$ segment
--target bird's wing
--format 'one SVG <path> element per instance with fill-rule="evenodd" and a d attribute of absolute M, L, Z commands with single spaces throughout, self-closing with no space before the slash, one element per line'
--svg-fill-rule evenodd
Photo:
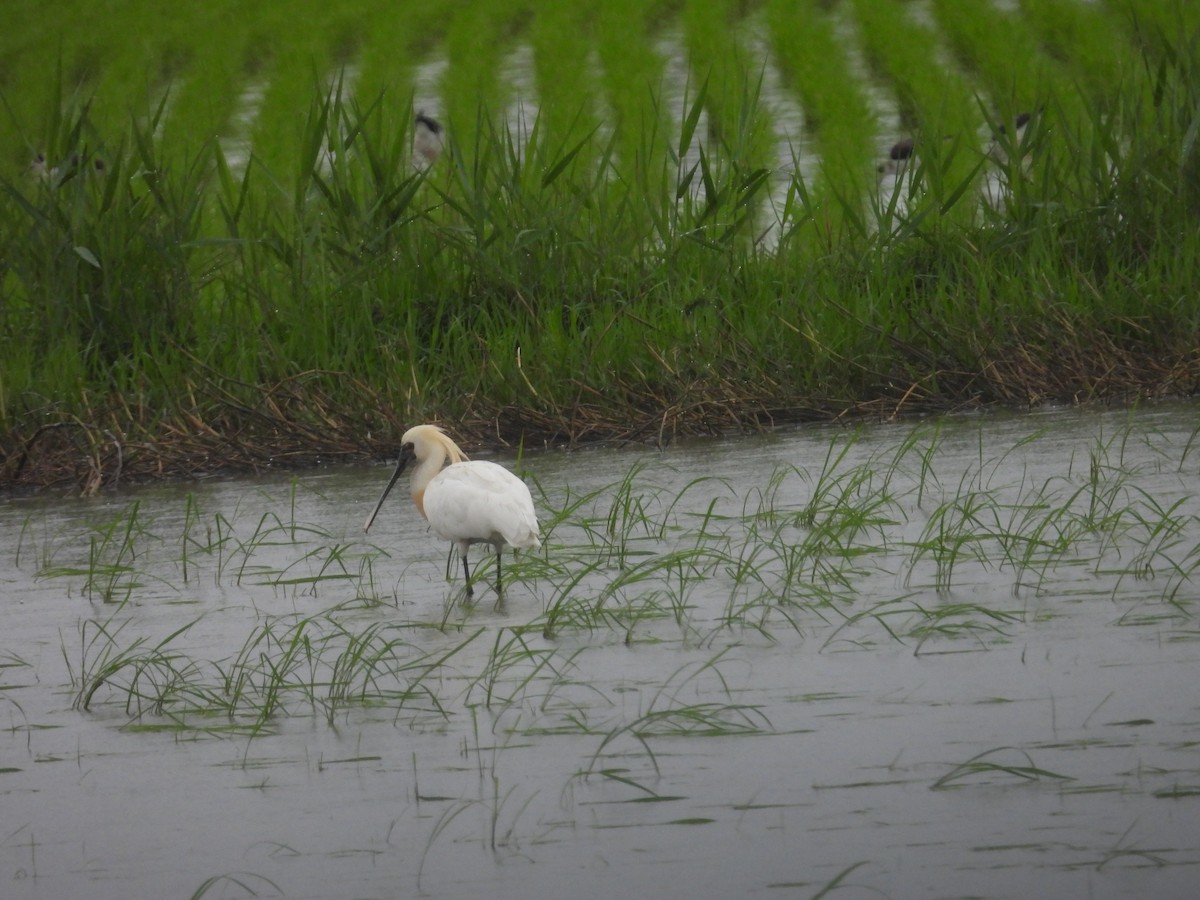
<path fill-rule="evenodd" d="M 424 494 L 424 508 L 432 529 L 446 540 L 471 542 L 500 540 L 514 547 L 540 547 L 536 516 L 529 490 L 522 480 L 503 467 L 487 461 L 469 461 L 452 465 L 442 470 L 429 484 Z"/>

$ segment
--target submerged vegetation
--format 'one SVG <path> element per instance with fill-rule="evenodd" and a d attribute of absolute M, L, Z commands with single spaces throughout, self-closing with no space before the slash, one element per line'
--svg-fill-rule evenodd
<path fill-rule="evenodd" d="M 1197 15 L 1189 2 L 1022 3 L 1012 12 L 984 5 L 893 3 L 459 4 L 452 13 L 435 3 L 380 17 L 313 4 L 310 18 L 269 3 L 222 22 L 218 4 L 163 21 L 141 3 L 93 31 L 65 5 L 19 16 L 0 42 L 0 460 L 0 486 L 71 484 L 90 492 L 123 479 L 386 456 L 407 423 L 439 419 L 480 440 L 517 443 L 652 440 L 860 411 L 889 416 L 909 408 L 1193 394 L 1200 383 L 1200 70 Z M 427 169 L 412 166 L 412 119 L 433 97 L 447 127 L 443 157 Z M 892 142 L 907 136 L 916 150 L 896 171 L 878 172 Z M 122 32 L 121 15 L 151 16 L 130 34 L 156 34 L 148 49 Z M 426 68 L 446 62 L 432 89 Z"/>

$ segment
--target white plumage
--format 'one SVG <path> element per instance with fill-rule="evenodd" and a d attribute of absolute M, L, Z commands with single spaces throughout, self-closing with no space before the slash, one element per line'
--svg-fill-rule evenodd
<path fill-rule="evenodd" d="M 469 461 L 464 453 L 439 427 L 419 424 L 403 434 L 400 457 L 396 469 L 364 526 L 364 532 L 369 529 L 390 491 L 410 461 L 418 463 L 410 481 L 413 502 L 437 535 L 455 544 L 463 558 L 467 597 L 473 596 L 467 553 L 471 544 L 488 543 L 495 547 L 497 554 L 497 594 L 502 595 L 501 568 L 502 549 L 506 544 L 515 548 L 540 548 L 539 528 L 530 492 L 522 480 L 503 467 L 488 461 Z"/>

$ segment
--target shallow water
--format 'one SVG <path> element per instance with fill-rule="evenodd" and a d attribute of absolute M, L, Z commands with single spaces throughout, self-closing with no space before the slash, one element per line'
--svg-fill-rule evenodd
<path fill-rule="evenodd" d="M 0 895 L 12 898 L 170 896 L 359 896 L 812 896 L 846 872 L 839 896 L 1190 896 L 1200 854 L 1200 703 L 1194 685 L 1200 653 L 1196 608 L 1200 564 L 1200 406 L 1168 405 L 1127 412 L 1056 410 L 844 429 L 815 427 L 684 444 L 662 452 L 641 448 L 529 453 L 518 463 L 532 482 L 547 541 L 543 553 L 505 559 L 511 579 L 503 607 L 483 584 L 475 605 L 463 605 L 461 578 L 444 581 L 445 549 L 416 519 L 405 496 L 390 500 L 368 538 L 360 526 L 389 473 L 385 466 L 156 486 L 89 500 L 30 498 L 0 501 Z M 93 686 L 87 710 L 72 706 Z"/>

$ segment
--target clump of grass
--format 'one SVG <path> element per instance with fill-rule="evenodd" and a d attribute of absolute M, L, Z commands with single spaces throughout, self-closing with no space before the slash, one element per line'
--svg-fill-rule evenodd
<path fill-rule="evenodd" d="M 973 779 L 986 782 L 990 776 L 1007 776 L 1007 780 L 1016 779 L 1021 782 L 1031 783 L 1049 780 L 1059 782 L 1075 780 L 1072 777 L 1036 766 L 1028 753 L 1012 747 L 1002 747 L 983 751 L 970 759 L 953 767 L 949 772 L 941 777 L 930 788 L 934 790 L 942 790 L 962 787 L 964 782 Z M 1023 764 L 999 762 L 988 758 L 1009 751 L 1023 759 Z"/>

